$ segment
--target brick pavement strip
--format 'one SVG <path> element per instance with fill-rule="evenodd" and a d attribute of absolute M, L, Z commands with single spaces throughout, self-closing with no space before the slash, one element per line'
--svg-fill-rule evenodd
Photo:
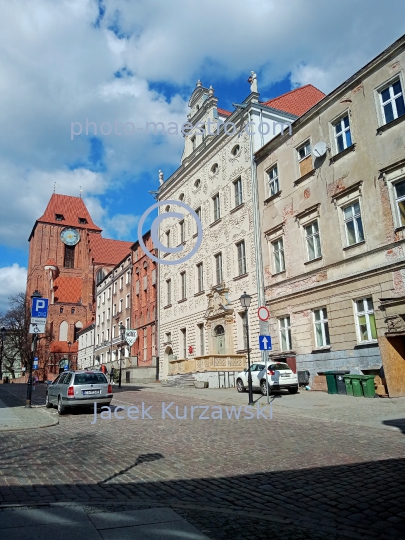
<path fill-rule="evenodd" d="M 0 504 L 65 503 L 146 504 L 171 507 L 211 538 L 313 538 L 401 538 L 404 529 L 405 485 L 405 437 L 399 432 L 318 419 L 279 415 L 272 419 L 234 420 L 163 420 L 156 414 L 154 420 L 99 420 L 93 425 L 93 413 L 85 411 L 72 413 L 60 418 L 60 424 L 46 429 L 0 433 Z M 121 406 L 152 406 L 152 411 L 160 411 L 162 402 L 174 402 L 180 409 L 206 403 L 187 397 L 140 389 L 116 392 L 114 403 Z"/>

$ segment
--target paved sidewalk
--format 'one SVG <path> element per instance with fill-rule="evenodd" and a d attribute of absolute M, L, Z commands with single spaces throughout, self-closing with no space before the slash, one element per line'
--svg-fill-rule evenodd
<path fill-rule="evenodd" d="M 144 540 L 177 539 L 209 540 L 209 538 L 188 522 L 172 509 L 163 507 L 152 507 L 132 509 L 95 507 L 74 504 L 70 505 L 62 505 L 54 504 L 35 507 L 18 507 L 0 510 L 0 534 L 9 540 L 50 540 L 80 539 L 93 540 L 121 540 L 137 538 Z"/>
<path fill-rule="evenodd" d="M 34 406 L 31 408 L 25 408 L 25 403 L 20 397 L 13 394 L 0 387 L 0 431 L 19 430 L 48 427 L 58 424 L 58 418 L 51 414 L 42 406 Z"/>

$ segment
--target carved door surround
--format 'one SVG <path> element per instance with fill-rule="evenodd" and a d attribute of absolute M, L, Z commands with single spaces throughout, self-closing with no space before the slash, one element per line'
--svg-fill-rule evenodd
<path fill-rule="evenodd" d="M 221 285 L 213 287 L 207 295 L 208 299 L 208 307 L 205 315 L 207 332 L 209 337 L 208 342 L 209 349 L 208 354 L 234 354 L 233 334 L 234 314 L 234 310 L 228 303 L 228 298 L 229 288 L 222 284 Z M 220 327 L 223 327 L 223 333 L 219 335 Z M 219 351 L 220 346 L 221 352 Z"/>

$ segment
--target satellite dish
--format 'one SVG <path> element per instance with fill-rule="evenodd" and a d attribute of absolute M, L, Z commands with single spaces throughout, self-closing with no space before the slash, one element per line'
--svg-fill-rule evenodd
<path fill-rule="evenodd" d="M 318 142 L 313 148 L 312 153 L 315 158 L 317 158 L 321 157 L 326 154 L 327 148 L 327 146 L 325 142 Z"/>

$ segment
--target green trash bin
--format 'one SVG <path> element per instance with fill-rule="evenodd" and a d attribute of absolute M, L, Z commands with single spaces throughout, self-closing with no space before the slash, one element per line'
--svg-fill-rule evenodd
<path fill-rule="evenodd" d="M 346 387 L 346 394 L 352 396 L 353 396 L 353 389 L 351 375 L 345 375 L 343 376 Z"/>
<path fill-rule="evenodd" d="M 350 375 L 351 379 L 353 391 L 353 396 L 356 397 L 363 397 L 363 390 L 361 382 L 361 375 Z"/>
<path fill-rule="evenodd" d="M 374 398 L 375 396 L 374 375 L 362 375 L 360 380 L 361 380 L 362 387 L 364 395 L 364 397 L 369 398 Z"/>
<path fill-rule="evenodd" d="M 328 392 L 328 394 L 337 394 L 338 392 L 336 380 L 334 373 L 334 371 L 326 371 L 325 373 L 326 377 Z"/>

